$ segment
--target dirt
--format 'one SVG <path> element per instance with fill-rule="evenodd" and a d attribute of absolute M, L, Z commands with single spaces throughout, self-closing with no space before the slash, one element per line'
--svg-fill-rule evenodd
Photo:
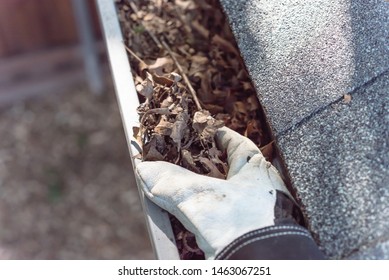
<path fill-rule="evenodd" d="M 137 190 L 120 117 L 113 88 L 98 98 L 83 88 L 79 88 L 60 95 L 54 94 L 0 109 L 0 259 L 146 259 L 153 258 Z"/>

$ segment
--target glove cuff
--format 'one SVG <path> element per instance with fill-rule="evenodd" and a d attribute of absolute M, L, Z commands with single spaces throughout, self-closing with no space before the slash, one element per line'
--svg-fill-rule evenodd
<path fill-rule="evenodd" d="M 288 225 L 279 225 L 267 227 L 249 232 L 236 239 L 221 251 L 216 257 L 217 260 L 225 259 L 267 259 L 271 260 L 290 259 L 324 259 L 323 253 L 321 253 L 308 230 L 298 225 L 292 223 Z"/>

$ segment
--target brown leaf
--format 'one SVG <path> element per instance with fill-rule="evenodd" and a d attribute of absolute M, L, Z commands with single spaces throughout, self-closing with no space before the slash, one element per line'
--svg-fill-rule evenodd
<path fill-rule="evenodd" d="M 238 72 L 237 77 L 239 80 L 246 80 L 247 78 L 247 72 L 243 69 L 242 69 Z"/>
<path fill-rule="evenodd" d="M 253 95 L 249 97 L 248 97 L 246 101 L 247 101 L 247 105 L 248 105 L 247 107 L 248 111 L 255 111 L 259 109 L 259 102 L 255 95 L 254 97 Z"/>
<path fill-rule="evenodd" d="M 191 76 L 197 73 L 206 71 L 208 67 L 209 61 L 209 60 L 206 56 L 197 54 L 198 55 L 195 55 L 191 56 L 191 65 L 189 70 L 188 75 Z"/>
<path fill-rule="evenodd" d="M 193 122 L 192 127 L 200 134 L 201 134 L 207 125 L 208 119 L 209 118 L 211 118 L 210 114 L 208 111 L 204 110 L 195 112 L 193 118 Z"/>
<path fill-rule="evenodd" d="M 198 111 L 194 114 L 192 127 L 194 128 L 196 132 L 198 132 L 203 140 L 212 141 L 216 133 L 217 129 L 223 126 L 224 126 L 224 121 L 217 120 L 212 117 L 209 112 L 205 110 L 200 110 L 202 111 Z"/>
<path fill-rule="evenodd" d="M 181 151 L 182 161 L 183 167 L 184 167 L 190 170 L 199 174 L 200 174 L 200 171 L 196 165 L 190 151 L 186 150 L 187 149 L 182 149 Z"/>
<path fill-rule="evenodd" d="M 164 86 L 171 87 L 175 82 L 172 80 L 166 77 L 157 75 L 158 74 L 153 74 L 152 77 L 153 77 L 153 81 L 159 84 Z"/>
<path fill-rule="evenodd" d="M 234 108 L 235 112 L 236 112 L 246 115 L 247 113 L 246 105 L 242 102 L 240 101 L 238 101 L 234 103 Z"/>
<path fill-rule="evenodd" d="M 222 152 L 219 150 L 214 146 L 208 150 L 208 154 L 210 158 L 210 159 L 213 163 L 217 164 L 223 168 L 224 175 L 226 175 L 228 172 L 228 168 L 227 164 L 220 159 L 221 155 L 222 157 Z"/>
<path fill-rule="evenodd" d="M 184 138 L 185 134 L 185 130 L 187 126 L 187 121 L 189 120 L 189 116 L 187 112 L 186 111 L 182 111 L 177 115 L 176 120 L 173 125 L 171 134 L 170 135 L 171 139 L 177 144 L 178 148 L 179 151 L 181 147 L 181 140 Z"/>
<path fill-rule="evenodd" d="M 273 146 L 274 140 L 272 141 L 266 145 L 260 148 L 261 151 L 263 155 L 266 159 L 266 160 L 271 162 L 273 158 Z"/>
<path fill-rule="evenodd" d="M 240 122 L 247 123 L 249 120 L 249 115 L 247 111 L 246 104 L 240 101 L 238 101 L 234 103 L 233 111 L 232 113 L 233 117 L 240 121 Z"/>
<path fill-rule="evenodd" d="M 196 8 L 195 2 L 183 0 L 175 0 L 175 5 L 176 5 L 182 9 L 185 10 L 192 10 Z"/>
<path fill-rule="evenodd" d="M 224 126 L 224 121 L 217 120 L 213 118 L 209 121 L 208 121 L 207 125 L 203 131 L 201 135 L 203 139 L 208 141 L 213 142 L 214 140 L 214 138 L 218 128 L 220 128 Z"/>
<path fill-rule="evenodd" d="M 157 161 L 164 160 L 164 157 L 160 151 L 163 151 L 165 145 L 163 139 L 158 135 L 153 135 L 150 142 L 143 146 L 143 160 L 146 161 Z"/>
<path fill-rule="evenodd" d="M 212 94 L 212 87 L 211 82 L 212 84 L 212 78 L 214 71 L 216 71 L 217 70 L 210 68 L 212 69 L 208 69 L 201 77 L 201 89 L 199 92 L 199 96 L 203 103 L 214 103 L 216 97 Z"/>
<path fill-rule="evenodd" d="M 353 97 L 349 94 L 345 94 L 343 100 L 344 104 L 345 102 L 346 104 L 351 102 L 352 98 Z"/>
<path fill-rule="evenodd" d="M 160 57 L 162 58 L 157 58 L 157 59 L 153 64 L 149 65 L 149 67 L 148 68 L 153 71 L 156 75 L 161 76 L 164 74 L 172 72 L 174 68 L 174 63 L 172 59 L 168 57 Z"/>
<path fill-rule="evenodd" d="M 243 122 L 239 120 L 235 117 L 233 117 L 232 116 L 231 121 L 228 125 L 229 128 L 233 130 L 238 131 L 241 129 L 246 127 L 246 126 Z"/>
<path fill-rule="evenodd" d="M 149 99 L 152 97 L 154 91 L 153 82 L 152 78 L 148 77 L 147 77 L 142 83 L 137 85 L 136 88 L 137 92 L 141 95 Z"/>
<path fill-rule="evenodd" d="M 252 90 L 253 90 L 253 88 L 250 82 L 242 82 L 243 90 L 247 91 Z"/>
<path fill-rule="evenodd" d="M 133 136 L 137 143 L 141 146 L 143 145 L 141 145 L 142 141 L 142 134 L 140 130 L 140 127 L 134 127 L 132 128 L 133 130 Z"/>
<path fill-rule="evenodd" d="M 173 98 L 170 96 L 169 96 L 163 100 L 160 105 L 161 108 L 169 108 L 173 103 Z"/>
<path fill-rule="evenodd" d="M 143 18 L 144 21 L 150 21 L 154 18 L 154 14 L 150 13 L 147 13 Z"/>
<path fill-rule="evenodd" d="M 227 177 L 223 174 L 222 174 L 213 162 L 207 158 L 203 157 L 200 157 L 199 160 L 208 171 L 209 169 L 209 173 L 206 174 L 207 176 L 221 179 L 225 179 Z"/>
<path fill-rule="evenodd" d="M 219 158 L 217 157 L 221 156 L 222 152 L 219 150 L 214 146 L 208 150 L 208 153 L 211 158 Z"/>
<path fill-rule="evenodd" d="M 262 130 L 260 126 L 260 122 L 257 120 L 250 120 L 247 124 L 246 131 L 245 129 L 244 136 L 245 136 L 249 138 L 251 140 L 258 145 L 260 145 L 263 134 Z"/>
<path fill-rule="evenodd" d="M 218 120 L 222 120 L 226 125 L 230 120 L 231 118 L 229 114 L 219 113 L 214 117 Z"/>
<path fill-rule="evenodd" d="M 136 139 L 138 137 L 140 129 L 139 127 L 134 127 L 136 126 L 132 127 L 133 131 L 133 137 Z"/>
<path fill-rule="evenodd" d="M 212 91 L 213 95 L 218 98 L 222 98 L 224 99 L 228 93 L 226 91 L 218 89 L 216 89 Z"/>
<path fill-rule="evenodd" d="M 182 80 L 182 76 L 177 73 L 173 72 L 172 71 L 169 75 L 169 78 L 173 80 L 173 81 L 177 83 L 178 82 Z"/>
<path fill-rule="evenodd" d="M 200 103 L 204 109 L 208 110 L 212 115 L 222 114 L 220 113 L 224 112 L 224 107 L 219 105 L 209 104 L 204 104 L 204 103 L 200 101 Z M 219 119 L 221 118 L 216 118 Z"/>
<path fill-rule="evenodd" d="M 209 37 L 209 31 L 202 25 L 196 20 L 195 20 L 191 22 L 191 26 L 201 35 L 206 39 L 210 38 Z"/>
<path fill-rule="evenodd" d="M 158 124 L 154 129 L 154 132 L 160 135 L 163 135 L 168 136 L 172 133 L 173 123 L 172 123 L 167 120 L 167 116 L 163 115 L 160 120 Z"/>

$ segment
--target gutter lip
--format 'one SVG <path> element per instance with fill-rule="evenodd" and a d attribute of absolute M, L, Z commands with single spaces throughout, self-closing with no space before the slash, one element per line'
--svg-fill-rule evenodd
<path fill-rule="evenodd" d="M 103 32 L 108 54 L 109 62 L 115 88 L 116 96 L 120 112 L 134 173 L 137 163 L 134 159 L 139 152 L 136 146 L 130 143 L 134 141 L 133 134 L 133 127 L 139 127 L 139 117 L 136 110 L 139 105 L 139 101 L 129 63 L 127 53 L 124 46 L 124 42 L 115 5 L 113 0 L 96 0 L 101 25 Z M 138 178 L 135 175 L 138 191 L 139 191 L 142 207 L 146 217 L 146 222 L 150 239 L 156 258 L 163 260 L 180 260 L 168 213 L 153 203 L 144 195 Z"/>

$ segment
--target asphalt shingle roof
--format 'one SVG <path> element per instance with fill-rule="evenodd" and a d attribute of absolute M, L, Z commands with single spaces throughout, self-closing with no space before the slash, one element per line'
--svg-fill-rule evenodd
<path fill-rule="evenodd" d="M 324 252 L 329 258 L 389 258 L 389 133 L 389 2 L 382 0 L 338 0 L 334 1 L 284 0 L 248 0 L 244 1 L 220 0 L 228 16 L 242 54 L 277 140 L 295 188 L 309 220 L 309 226 L 319 241 Z M 342 99 L 345 94 L 351 95 L 351 101 L 347 103 Z"/>

